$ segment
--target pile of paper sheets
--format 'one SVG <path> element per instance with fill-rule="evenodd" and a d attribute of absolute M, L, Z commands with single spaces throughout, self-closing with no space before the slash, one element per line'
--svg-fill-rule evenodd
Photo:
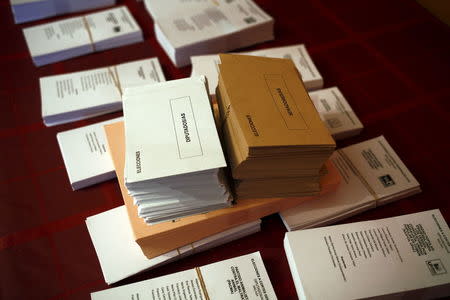
<path fill-rule="evenodd" d="M 330 87 L 332 88 L 322 89 L 308 93 L 321 118 L 329 130 L 335 140 L 339 140 L 354 136 L 359 134 L 363 128 L 363 125 L 341 92 L 337 87 Z"/>
<path fill-rule="evenodd" d="M 151 84 L 166 81 L 157 58 L 151 58 L 102 68 L 60 75 L 44 77 L 40 78 L 41 101 L 42 107 L 42 118 L 46 126 L 52 126 L 66 123 L 88 118 L 112 112 L 117 111 L 122 109 L 122 93 L 125 88 L 137 85 Z"/>
<path fill-rule="evenodd" d="M 163 222 L 148 226 L 138 214 L 134 201 L 125 185 L 124 171 L 125 167 L 125 134 L 124 121 L 105 125 L 105 131 L 111 156 L 118 179 L 122 195 L 127 211 L 135 240 L 139 245 L 146 257 L 150 259 L 197 241 L 245 223 L 251 222 L 268 215 L 295 207 L 305 201 L 313 201 L 318 196 L 282 198 L 267 198 L 239 199 L 233 207 L 228 207 L 206 213 L 184 217 L 174 222 Z M 327 161 L 326 164 L 328 172 L 321 180 L 322 187 L 320 195 L 335 191 L 341 180 L 339 174 L 331 162 Z"/>
<path fill-rule="evenodd" d="M 156 38 L 174 64 L 178 67 L 189 65 L 191 56 L 196 55 L 211 54 L 225 52 L 274 39 L 273 29 L 274 19 L 268 15 L 251 0 L 217 1 L 195 1 L 173 0 L 146 0 L 145 5 L 153 19 Z"/>
<path fill-rule="evenodd" d="M 140 272 L 154 268 L 174 261 L 190 255 L 196 253 L 212 248 L 260 231 L 260 220 L 255 221 L 240 225 L 192 243 L 151 259 L 149 259 L 144 255 L 139 246 L 134 239 L 133 232 L 128 217 L 125 206 L 121 206 L 90 217 L 86 219 L 86 224 L 97 254 L 106 284 L 112 284 Z"/>
<path fill-rule="evenodd" d="M 420 185 L 409 170 L 383 136 L 366 141 L 337 150 L 331 157 L 332 164 L 338 169 L 343 180 L 335 192 L 322 196 L 316 201 L 305 202 L 297 207 L 281 212 L 280 215 L 288 231 L 327 225 L 349 217 L 375 207 L 413 195 L 421 191 Z"/>
<path fill-rule="evenodd" d="M 30 27 L 23 29 L 27 45 L 35 65 L 40 66 L 95 52 L 135 43 L 142 41 L 143 37 L 141 29 L 125 6 L 118 7 L 82 16 Z"/>
<path fill-rule="evenodd" d="M 122 117 L 113 119 L 61 132 L 57 133 L 57 140 L 61 152 L 72 189 L 76 190 L 101 182 L 111 179 L 116 177 L 116 176 L 110 153 L 108 152 L 107 142 L 103 125 L 114 123 L 122 120 Z"/>
<path fill-rule="evenodd" d="M 276 58 L 283 58 L 292 59 L 301 76 L 303 82 L 307 90 L 315 90 L 323 87 L 323 79 L 313 62 L 304 45 L 302 43 L 297 45 L 287 46 L 274 48 L 270 48 L 249 52 L 235 53 L 240 54 Z M 210 95 L 214 96 L 215 95 L 218 82 L 218 64 L 220 64 L 220 59 L 218 54 L 213 54 L 211 55 L 207 55 L 191 56 L 192 69 L 191 76 L 205 75 L 208 79 Z"/>
<path fill-rule="evenodd" d="M 43 19 L 54 16 L 65 14 L 78 12 L 109 6 L 115 5 L 116 0 L 10 0 L 10 2 L 14 18 L 16 24 Z"/>
<path fill-rule="evenodd" d="M 231 201 L 222 168 L 227 167 L 215 124 L 206 88 L 206 80 L 204 76 L 171 81 L 159 84 L 132 87 L 125 90 L 123 98 L 125 133 L 125 185 L 138 208 L 138 214 L 148 223 L 152 223 L 174 219 L 189 215 L 205 212 L 229 206 Z"/>
<path fill-rule="evenodd" d="M 226 144 L 237 196 L 242 198 L 263 197 L 283 197 L 313 195 L 320 191 L 320 177 L 327 173 L 324 164 L 334 150 L 335 143 L 311 101 L 295 66 L 291 60 L 238 55 L 220 54 L 219 82 L 217 98 L 225 143 Z"/>
<path fill-rule="evenodd" d="M 276 300 L 277 298 L 259 251 L 249 254 L 171 274 L 135 283 L 91 293 L 91 300 L 115 300 L 113 299 L 144 300 L 169 300 L 174 299 L 205 300 L 228 299 L 235 300 L 239 299 L 246 300 Z"/>
<path fill-rule="evenodd" d="M 67 131 L 58 133 L 57 137 L 71 185 L 74 190 L 82 188 L 108 180 L 116 176 L 114 166 L 111 160 L 107 147 L 102 151 L 106 139 L 103 126 L 122 119 L 118 119 L 110 120 L 77 128 Z M 362 125 L 357 117 L 340 91 L 337 87 L 310 92 L 309 94 L 322 119 L 333 137 L 337 140 L 343 139 L 358 134 L 362 129 Z M 216 122 L 220 119 L 216 104 L 213 105 Z M 241 185 L 251 185 L 253 182 L 242 182 Z M 120 100 L 120 110 L 122 106 L 122 102 Z M 256 183 L 262 183 L 259 179 Z"/>
<path fill-rule="evenodd" d="M 437 209 L 417 213 L 388 218 L 309 229 L 286 233 L 284 240 L 285 253 L 296 289 L 298 298 L 307 300 L 326 299 L 340 300 L 357 299 L 450 299 L 450 274 L 447 270 L 450 264 L 449 243 L 450 230 L 442 213 Z"/>

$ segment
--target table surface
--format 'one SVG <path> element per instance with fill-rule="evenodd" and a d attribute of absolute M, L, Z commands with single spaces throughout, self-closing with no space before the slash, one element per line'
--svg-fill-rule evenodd
<path fill-rule="evenodd" d="M 329 0 L 291 1 L 258 0 L 258 4 L 275 19 L 275 40 L 245 49 L 250 50 L 304 43 L 325 80 L 325 87 L 339 86 L 365 127 L 361 135 L 337 143 L 340 147 L 363 141 L 383 134 L 421 184 L 424 191 L 420 194 L 352 217 L 344 222 L 368 220 L 440 208 L 445 218 L 450 222 L 450 202 L 447 195 L 450 146 L 448 130 L 450 123 L 450 29 L 414 1 L 406 0 L 391 1 Z M 83 70 L 151 57 L 159 57 L 166 79 L 175 79 L 189 76 L 191 67 L 175 68 L 155 39 L 151 20 L 142 3 L 131 0 L 117 1 L 127 5 L 144 32 L 144 42 L 37 68 L 32 64 L 21 29 L 30 25 L 14 25 L 8 0 L 0 2 L 0 20 L 3 45 L 0 49 L 0 96 L 3 107 L 0 114 L 0 299 L 90 299 L 91 292 L 109 288 L 104 282 L 99 264 L 85 225 L 87 217 L 121 205 L 122 201 L 118 185 L 114 180 L 75 192 L 71 190 L 56 139 L 57 132 L 121 116 L 117 113 L 47 129 L 41 120 L 39 77 Z M 127 279 L 114 286 L 160 276 L 260 250 L 277 296 L 281 299 L 295 299 L 296 293 L 284 252 L 282 241 L 286 231 L 277 214 L 263 219 L 261 232 Z"/>

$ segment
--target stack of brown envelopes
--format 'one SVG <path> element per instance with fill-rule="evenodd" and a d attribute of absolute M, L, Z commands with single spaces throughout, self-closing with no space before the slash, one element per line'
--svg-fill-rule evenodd
<path fill-rule="evenodd" d="M 240 55 L 220 54 L 219 83 L 216 93 L 220 113 L 221 125 L 232 175 L 235 180 L 235 192 L 239 198 L 266 197 L 284 197 L 314 195 L 320 191 L 320 179 L 327 171 L 324 164 L 335 149 L 335 143 L 319 116 L 304 86 L 300 75 L 291 60 L 256 57 Z"/>

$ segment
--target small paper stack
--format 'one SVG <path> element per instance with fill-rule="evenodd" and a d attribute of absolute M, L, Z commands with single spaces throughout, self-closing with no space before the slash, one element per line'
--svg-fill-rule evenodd
<path fill-rule="evenodd" d="M 141 29 L 125 6 L 110 9 L 80 17 L 69 18 L 64 20 L 26 28 L 23 30 L 27 45 L 35 65 L 40 66 L 95 52 L 135 43 L 142 41 L 143 37 Z"/>
<path fill-rule="evenodd" d="M 220 72 L 217 99 L 219 107 L 225 143 L 226 144 L 237 196 L 242 198 L 265 197 L 291 197 L 317 194 L 320 190 L 320 177 L 327 173 L 324 164 L 335 148 L 335 143 L 319 116 L 302 83 L 295 66 L 291 60 L 255 57 L 250 56 L 221 54 Z"/>
<path fill-rule="evenodd" d="M 10 0 L 10 2 L 14 18 L 16 24 L 28 22 L 47 18 L 59 15 L 84 11 L 103 7 L 115 5 L 116 0 L 39 0 Z"/>
<path fill-rule="evenodd" d="M 310 92 L 309 95 L 321 118 L 329 130 L 335 140 L 339 140 L 351 137 L 359 134 L 364 127 L 341 92 L 336 86 L 331 88 Z"/>
<path fill-rule="evenodd" d="M 268 15 L 251 0 L 217 1 L 145 0 L 146 7 L 153 19 L 156 38 L 174 64 L 178 67 L 189 65 L 191 56 L 196 55 L 225 52 L 274 39 L 273 30 L 274 20 Z"/>
<path fill-rule="evenodd" d="M 126 89 L 124 94 L 125 154 L 125 185 L 138 207 L 138 214 L 148 223 L 170 220 L 189 215 L 205 212 L 229 206 L 231 198 L 228 192 L 222 168 L 227 167 L 216 128 L 206 88 L 206 77 L 198 77 L 172 81 L 156 85 L 138 86 Z"/>
<path fill-rule="evenodd" d="M 254 300 L 276 300 L 277 298 L 259 252 L 249 254 L 168 275 L 93 293 L 91 295 L 91 300 L 132 299 L 140 299 L 144 300 L 155 299 L 212 299 L 228 299 L 235 300 L 239 299 Z"/>
<path fill-rule="evenodd" d="M 90 217 L 86 219 L 86 224 L 98 257 L 104 278 L 106 283 L 112 284 L 143 271 L 151 269 L 177 260 L 195 253 L 198 253 L 260 231 L 260 220 L 251 222 L 238 226 L 232 228 L 176 249 L 151 259 L 149 259 L 144 255 L 139 246 L 134 239 L 133 232 L 128 217 L 125 206 L 121 206 Z"/>
<path fill-rule="evenodd" d="M 161 67 L 157 58 L 151 58 L 98 69 L 40 78 L 40 83 L 42 110 L 42 117 L 45 125 L 52 126 L 66 123 L 88 118 L 120 110 L 122 109 L 122 94 L 124 89 L 131 86 L 157 83 L 165 80 Z"/>
<path fill-rule="evenodd" d="M 448 270 L 450 265 L 449 242 L 450 230 L 440 211 L 436 209 L 428 211 L 388 218 L 285 233 L 284 246 L 288 262 L 299 299 L 311 300 L 332 299 L 338 300 L 361 299 L 450 299 L 450 274 Z"/>
<path fill-rule="evenodd" d="M 291 59 L 301 75 L 304 85 L 307 90 L 315 90 L 323 87 L 323 78 L 317 69 L 303 44 L 299 44 L 290 46 L 264 49 L 251 52 L 237 53 L 235 54 L 242 54 L 256 56 L 276 58 L 284 58 Z M 220 59 L 218 54 L 208 55 L 191 56 L 192 69 L 191 76 L 196 76 L 205 75 L 208 79 L 210 95 L 214 96 L 215 95 L 218 82 L 218 64 L 220 64 Z"/>
<path fill-rule="evenodd" d="M 280 213 L 285 226 L 289 231 L 325 225 L 336 222 L 375 207 L 413 195 L 421 191 L 420 185 L 383 136 L 337 150 L 331 157 L 332 164 L 338 169 L 343 180 L 341 184 L 335 192 L 322 196 L 316 201 L 311 201 Z"/>
<path fill-rule="evenodd" d="M 122 120 L 121 117 L 110 120 L 66 131 L 57 134 L 57 138 L 71 186 L 73 190 L 77 190 L 101 182 L 111 179 L 116 177 L 111 157 L 108 150 L 106 138 L 103 125 L 114 123 Z"/>

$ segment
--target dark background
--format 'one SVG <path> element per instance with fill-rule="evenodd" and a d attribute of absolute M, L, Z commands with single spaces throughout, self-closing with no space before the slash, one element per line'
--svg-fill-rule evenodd
<path fill-rule="evenodd" d="M 247 50 L 304 43 L 325 80 L 325 87 L 338 86 L 366 127 L 361 135 L 338 143 L 339 147 L 363 141 L 383 134 L 424 188 L 421 194 L 366 212 L 346 221 L 369 220 L 436 208 L 440 208 L 446 220 L 450 221 L 449 187 L 450 147 L 448 130 L 450 126 L 450 28 L 440 22 L 414 1 L 402 0 L 388 0 L 368 1 L 354 0 L 280 1 L 258 0 L 258 4 L 275 19 L 275 40 L 242 50 Z M 86 218 L 122 204 L 119 188 L 114 180 L 75 192 L 71 190 L 55 136 L 57 132 L 117 117 L 117 113 L 47 129 L 42 123 L 40 108 L 39 77 L 100 67 L 157 56 L 168 80 L 190 76 L 190 67 L 178 69 L 174 67 L 157 42 L 153 33 L 152 21 L 141 3 L 131 0 L 117 1 L 126 4 L 144 31 L 145 42 L 37 68 L 32 63 L 21 29 L 30 25 L 14 25 L 8 0 L 0 0 L 1 43 L 0 51 L 0 299 L 90 299 L 89 293 L 107 288 L 84 222 Z M 297 297 L 285 256 L 282 241 L 286 230 L 277 214 L 263 219 L 262 232 L 144 273 L 126 280 L 118 285 L 156 277 L 260 250 L 277 295 L 281 299 L 291 299 Z M 33 24 L 44 23 L 51 20 L 44 20 Z"/>

